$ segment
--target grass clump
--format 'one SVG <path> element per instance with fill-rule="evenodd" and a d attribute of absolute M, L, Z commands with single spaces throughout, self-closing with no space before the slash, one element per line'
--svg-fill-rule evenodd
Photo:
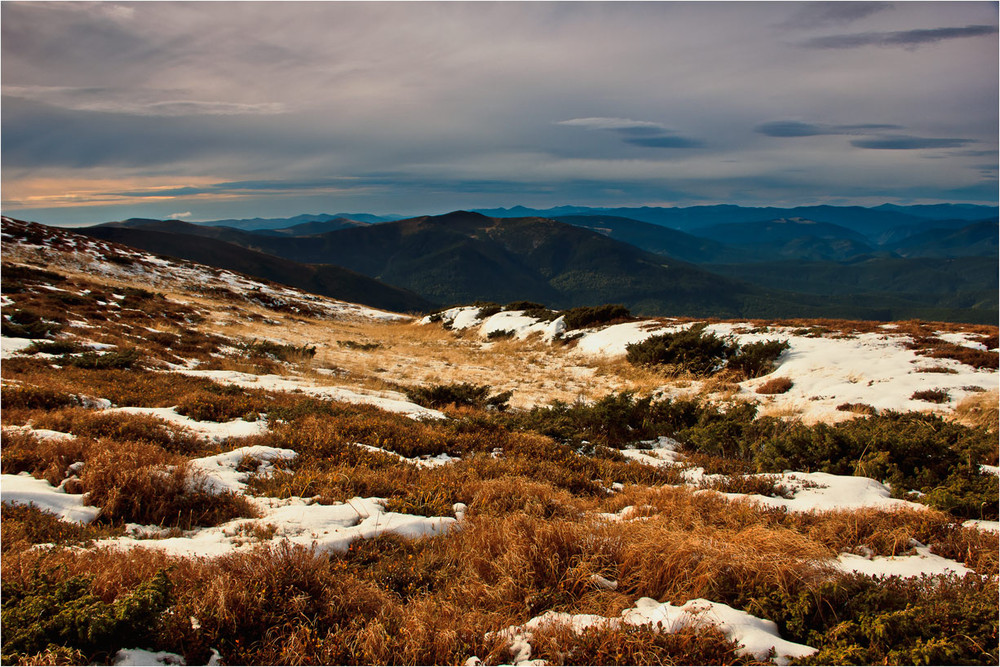
<path fill-rule="evenodd" d="M 317 347 L 306 344 L 299 346 L 273 342 L 274 341 L 253 339 L 239 343 L 238 348 L 245 356 L 251 359 L 262 359 L 274 361 L 295 362 L 302 362 L 310 360 L 316 355 Z"/>
<path fill-rule="evenodd" d="M 29 355 L 41 353 L 59 355 L 81 353 L 85 349 L 77 343 L 70 341 L 63 341 L 43 342 L 35 341 L 21 352 Z"/>
<path fill-rule="evenodd" d="M 477 385 L 470 383 L 456 383 L 452 384 L 440 384 L 423 387 L 412 387 L 405 390 L 407 397 L 413 402 L 426 407 L 438 408 L 450 406 L 462 406 L 502 411 L 506 409 L 513 392 L 507 391 L 491 395 L 492 389 L 489 385 Z"/>
<path fill-rule="evenodd" d="M 769 592 L 743 602 L 750 612 L 776 621 L 783 637 L 819 648 L 818 653 L 800 660 L 798 664 L 996 664 L 998 659 L 997 604 L 997 579 L 970 574 L 965 576 L 908 578 L 850 576 L 826 583 L 811 591 Z"/>
<path fill-rule="evenodd" d="M 940 389 L 932 389 L 928 390 L 922 390 L 916 391 L 910 396 L 911 400 L 920 400 L 938 404 L 945 403 L 950 400 L 950 396 L 948 392 Z"/>
<path fill-rule="evenodd" d="M 56 647 L 78 651 L 87 657 L 86 664 L 98 659 L 106 660 L 121 648 L 133 646 L 137 639 L 155 636 L 164 624 L 164 615 L 171 601 L 172 584 L 165 571 L 161 570 L 151 579 L 141 584 L 129 594 L 107 603 L 94 593 L 92 578 L 78 576 L 62 580 L 53 572 L 35 572 L 27 582 L 3 582 L 2 620 L 4 629 L 3 663 L 17 662 L 20 656 L 41 654 Z"/>
<path fill-rule="evenodd" d="M 626 349 L 626 360 L 633 365 L 648 366 L 666 366 L 698 376 L 712 375 L 724 368 L 746 378 L 756 378 L 771 372 L 777 359 L 783 351 L 789 348 L 787 341 L 774 340 L 740 345 L 731 339 L 706 331 L 707 324 L 700 323 L 679 331 L 657 335 L 640 342 L 628 345 Z"/>
<path fill-rule="evenodd" d="M 727 360 L 735 354 L 737 346 L 733 343 L 706 330 L 706 324 L 698 324 L 680 331 L 653 336 L 641 342 L 628 345 L 626 349 L 626 360 L 633 365 L 654 366 L 671 366 L 683 371 L 702 376 L 709 375 L 721 369 Z"/>
<path fill-rule="evenodd" d="M 86 352 L 76 355 L 64 355 L 57 361 L 64 366 L 72 366 L 78 368 L 96 370 L 119 369 L 126 370 L 142 365 L 139 349 L 129 348 L 104 353 Z"/>
<path fill-rule="evenodd" d="M 787 393 L 794 384 L 792 380 L 784 377 L 773 378 L 762 384 L 755 390 L 757 394 L 768 395 L 774 395 Z"/>
<path fill-rule="evenodd" d="M 631 312 L 624 306 L 616 304 L 606 304 L 601 306 L 591 307 L 577 307 L 562 312 L 567 330 L 580 329 L 608 323 L 627 321 L 631 319 Z"/>
<path fill-rule="evenodd" d="M 26 309 L 13 309 L 4 315 L 0 324 L 0 333 L 6 337 L 15 337 L 33 339 L 39 339 L 44 338 L 61 330 L 62 326 L 60 323 L 44 319 L 33 311 Z"/>

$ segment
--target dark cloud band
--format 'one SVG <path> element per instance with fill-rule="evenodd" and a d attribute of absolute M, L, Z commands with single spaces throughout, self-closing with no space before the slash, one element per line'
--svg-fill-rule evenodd
<path fill-rule="evenodd" d="M 975 37 L 997 34 L 998 30 L 997 26 L 985 25 L 971 25 L 963 27 L 941 28 L 888 32 L 871 32 L 828 36 L 809 39 L 800 43 L 802 47 L 818 49 L 849 49 L 869 46 L 892 47 L 898 46 L 912 47 L 939 42 L 945 40 Z"/>

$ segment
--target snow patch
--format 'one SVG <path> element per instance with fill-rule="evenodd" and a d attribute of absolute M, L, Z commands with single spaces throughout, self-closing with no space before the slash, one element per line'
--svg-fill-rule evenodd
<path fill-rule="evenodd" d="M 62 520 L 84 524 L 92 522 L 100 512 L 100 508 L 84 504 L 84 495 L 66 494 L 63 490 L 54 487 L 45 480 L 36 479 L 26 472 L 15 475 L 3 474 L 0 478 L 0 500 L 5 504 L 35 505 L 38 509 L 55 515 Z"/>
<path fill-rule="evenodd" d="M 515 665 L 530 665 L 531 643 L 534 632 L 548 625 L 567 625 L 577 634 L 593 626 L 614 629 L 624 626 L 650 626 L 661 632 L 674 633 L 686 628 L 698 628 L 715 627 L 740 646 L 738 653 L 763 661 L 774 651 L 774 664 L 787 665 L 790 659 L 807 656 L 816 652 L 815 648 L 781 639 L 775 622 L 757 617 L 723 604 L 701 599 L 694 599 L 681 606 L 658 602 L 650 597 L 637 600 L 634 607 L 623 611 L 620 618 L 605 617 L 587 614 L 572 615 L 567 613 L 549 611 L 519 626 L 511 626 L 498 634 L 511 642 L 510 651 Z"/>
<path fill-rule="evenodd" d="M 117 412 L 129 414 L 144 414 L 153 416 L 173 424 L 190 430 L 199 436 L 217 442 L 230 438 L 239 438 L 262 434 L 267 432 L 267 424 L 265 420 L 249 422 L 241 418 L 227 422 L 208 422 L 198 421 L 177 413 L 175 407 L 157 408 L 135 407 L 122 407 L 118 408 L 110 408 L 108 412 Z"/>

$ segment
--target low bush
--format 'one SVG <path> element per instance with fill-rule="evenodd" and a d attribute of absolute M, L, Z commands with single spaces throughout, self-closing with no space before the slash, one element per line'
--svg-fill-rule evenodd
<path fill-rule="evenodd" d="M 776 621 L 783 638 L 815 646 L 820 651 L 812 656 L 798 660 L 799 664 L 996 664 L 998 660 L 997 601 L 997 579 L 970 574 L 964 577 L 878 578 L 854 575 L 821 584 L 815 590 L 801 590 L 795 593 L 770 591 L 743 601 L 742 606 L 752 613 Z"/>
<path fill-rule="evenodd" d="M 606 304 L 594 307 L 582 307 L 572 308 L 561 313 L 564 317 L 567 330 L 580 329 L 614 322 L 625 321 L 631 319 L 631 313 L 627 308 L 621 305 Z"/>
<path fill-rule="evenodd" d="M 83 347 L 77 343 L 70 341 L 36 342 L 21 351 L 25 354 L 35 354 L 40 353 L 60 355 L 67 354 L 74 354 L 84 351 Z"/>
<path fill-rule="evenodd" d="M 491 331 L 487 334 L 487 340 L 493 340 L 510 339 L 514 337 L 515 333 L 513 330 L 506 330 L 499 329 Z"/>
<path fill-rule="evenodd" d="M 757 394 L 768 395 L 774 395 L 787 393 L 794 384 L 791 379 L 782 377 L 773 378 L 762 384 L 755 390 Z"/>
<path fill-rule="evenodd" d="M 4 385 L 0 390 L 0 401 L 5 409 L 16 408 L 50 410 L 79 404 L 79 399 L 74 395 L 52 389 L 31 385 L 17 384 L 19 385 Z"/>
<path fill-rule="evenodd" d="M 2 549 L 5 553 L 16 549 L 25 549 L 37 544 L 74 545 L 86 545 L 94 540 L 110 536 L 111 532 L 105 528 L 65 521 L 32 505 L 12 504 L 5 504 L 3 508 L 3 520 L 0 524 L 2 532 Z"/>
<path fill-rule="evenodd" d="M 469 383 L 456 383 L 447 385 L 441 384 L 424 387 L 412 387 L 405 390 L 407 397 L 413 402 L 423 406 L 436 408 L 451 406 L 465 406 L 486 409 L 505 410 L 512 395 L 513 391 L 507 391 L 491 395 L 492 388 L 488 385 L 477 385 Z"/>
<path fill-rule="evenodd" d="M 484 302 L 478 301 L 473 304 L 479 308 L 477 315 L 478 319 L 485 319 L 502 311 L 503 307 L 499 304 L 492 302 Z"/>
<path fill-rule="evenodd" d="M 349 340 L 341 340 L 337 342 L 340 347 L 362 351 L 370 351 L 378 349 L 381 347 L 381 343 L 376 342 L 366 343 Z"/>
<path fill-rule="evenodd" d="M 929 390 L 922 390 L 916 391 L 909 397 L 913 400 L 920 400 L 939 404 L 944 403 L 950 400 L 950 397 L 947 391 L 939 389 L 933 389 Z"/>
<path fill-rule="evenodd" d="M 852 412 L 857 414 L 870 415 L 875 415 L 879 412 L 876 408 L 868 404 L 862 403 L 854 403 L 846 402 L 839 405 L 835 408 L 839 411 Z"/>
<path fill-rule="evenodd" d="M 23 309 L 9 309 L 0 321 L 0 334 L 7 337 L 16 337 L 32 339 L 44 338 L 61 330 L 63 326 L 57 322 L 46 320 L 31 310 Z"/>
<path fill-rule="evenodd" d="M 776 361 L 781 354 L 790 347 L 787 341 L 771 340 L 740 345 L 737 351 L 727 361 L 726 368 L 739 373 L 746 378 L 757 378 L 774 371 Z"/>
<path fill-rule="evenodd" d="M 98 370 L 115 369 L 131 369 L 136 366 L 141 366 L 139 349 L 129 348 L 102 353 L 92 352 L 86 352 L 76 355 L 65 355 L 59 358 L 58 363 L 64 366 L 71 366 L 84 369 Z"/>
<path fill-rule="evenodd" d="M 315 356 L 317 350 L 315 346 L 304 345 L 300 346 L 289 344 L 276 343 L 272 341 L 252 339 L 254 340 L 240 342 L 237 347 L 245 356 L 251 359 L 269 359 L 274 361 L 297 362 L 307 361 Z"/>
<path fill-rule="evenodd" d="M 111 523 L 126 522 L 161 525 L 189 529 L 198 526 L 211 526 L 239 517 L 255 517 L 257 512 L 244 496 L 231 493 L 216 495 L 200 489 L 197 478 L 193 479 L 183 459 L 169 455 L 159 447 L 143 443 L 116 443 L 89 451 L 81 476 L 81 482 L 88 495 L 88 502 L 101 508 L 99 521 Z"/>
<path fill-rule="evenodd" d="M 527 301 L 517 301 L 506 304 L 502 310 L 509 311 L 518 311 L 541 310 L 547 310 L 546 306 L 539 303 Z"/>
<path fill-rule="evenodd" d="M 142 584 L 129 594 L 107 604 L 93 592 L 92 579 L 80 576 L 62 580 L 53 572 L 36 572 L 27 583 L 3 583 L 2 619 L 4 631 L 3 662 L 8 665 L 23 655 L 38 654 L 56 647 L 78 650 L 87 656 L 86 664 L 98 659 L 107 660 L 121 648 L 134 646 L 137 638 L 147 639 L 158 634 L 164 622 L 164 615 L 171 602 L 172 585 L 165 571 L 161 570 L 156 576 Z"/>
<path fill-rule="evenodd" d="M 635 365 L 653 366 L 668 365 L 699 376 L 709 375 L 723 367 L 728 359 L 735 355 L 738 348 L 736 344 L 706 331 L 706 324 L 697 324 L 680 331 L 653 336 L 641 342 L 628 345 L 626 349 L 626 360 Z"/>

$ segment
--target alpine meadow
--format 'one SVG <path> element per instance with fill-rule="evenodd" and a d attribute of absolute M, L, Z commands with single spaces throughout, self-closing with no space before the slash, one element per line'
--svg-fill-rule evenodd
<path fill-rule="evenodd" d="M 997 4 L 989 2 L 43 2 L 8 0 L 0 4 L 2 221 L 0 232 L 0 663 L 18 665 L 995 665 L 1000 663 L 1000 212 L 998 205 L 1000 70 Z"/>

